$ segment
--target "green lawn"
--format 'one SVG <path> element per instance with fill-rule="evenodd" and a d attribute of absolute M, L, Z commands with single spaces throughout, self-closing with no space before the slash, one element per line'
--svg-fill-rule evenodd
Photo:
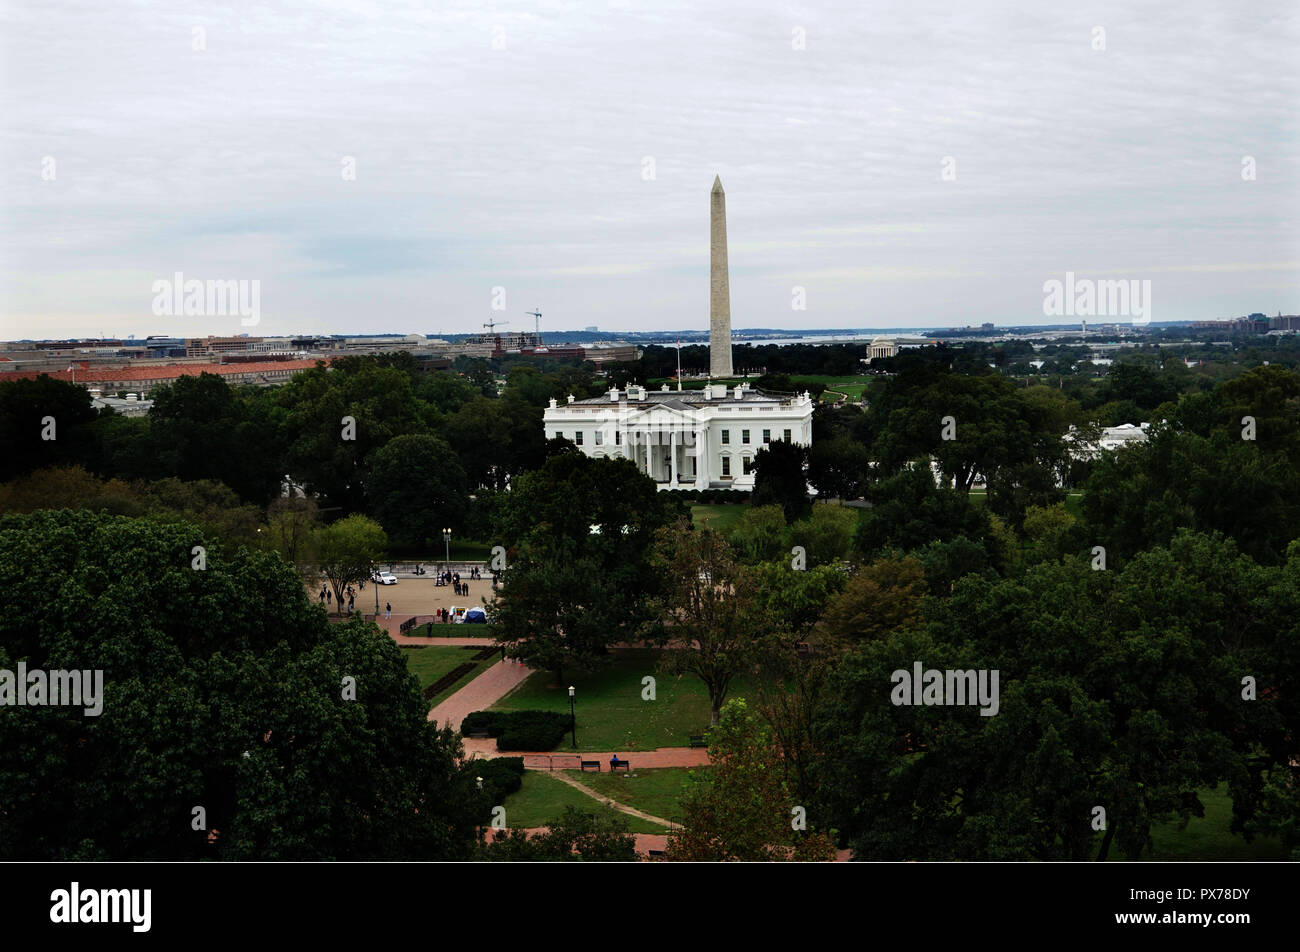
<path fill-rule="evenodd" d="M 801 384 L 816 383 L 824 384 L 827 388 L 847 394 L 849 398 L 855 400 L 860 398 L 870 382 L 870 377 L 853 375 L 843 376 L 804 374 L 791 374 L 791 382 L 797 386 Z M 693 390 L 701 389 L 709 383 L 720 384 L 732 387 L 739 383 L 748 382 L 752 385 L 757 378 L 720 378 L 709 381 L 701 380 L 683 381 L 683 389 Z M 658 390 L 665 383 L 675 390 L 675 382 L 669 378 L 650 378 L 646 385 L 649 390 Z"/>
<path fill-rule="evenodd" d="M 690 506 L 692 522 L 697 527 L 709 526 L 725 535 L 739 523 L 749 506 L 744 503 L 734 503 L 730 504 L 695 504 Z"/>
<path fill-rule="evenodd" d="M 824 384 L 828 391 L 837 391 L 845 394 L 852 400 L 860 399 L 868 385 L 870 378 L 863 376 L 798 375 L 791 375 L 792 382 L 797 385 L 805 383 L 817 383 Z"/>
<path fill-rule="evenodd" d="M 1152 830 L 1153 849 L 1140 858 L 1144 861 L 1283 861 L 1287 859 L 1279 839 L 1258 837 L 1249 845 L 1241 836 L 1229 832 L 1233 805 L 1225 783 L 1216 788 L 1199 790 L 1199 796 L 1205 808 L 1205 817 L 1191 819 L 1186 829 L 1180 830 L 1177 822 L 1160 825 Z M 1113 843 L 1107 860 L 1121 861 L 1125 858 Z M 1097 842 L 1099 847 L 1101 836 L 1099 832 Z"/>
<path fill-rule="evenodd" d="M 709 704 L 706 690 L 697 677 L 670 675 L 657 669 L 658 651 L 639 649 L 620 653 L 611 667 L 593 674 L 566 675 L 566 685 L 555 684 L 553 672 L 537 671 L 492 707 L 496 710 L 549 710 L 569 713 L 568 684 L 575 686 L 578 751 L 622 752 L 688 746 L 690 734 L 703 734 L 709 725 Z M 643 677 L 655 677 L 656 697 L 654 701 L 642 700 Z M 750 686 L 746 679 L 735 679 L 729 697 L 744 696 Z M 574 750 L 567 736 L 555 750 L 559 752 Z"/>
<path fill-rule="evenodd" d="M 579 771 L 567 771 L 575 780 L 618 802 L 652 815 L 671 820 L 680 817 L 680 800 L 691 772 L 707 772 L 708 768 L 662 768 L 637 770 L 634 756 L 631 760 L 633 773 L 583 773 Z M 608 765 L 602 765 L 602 770 L 606 770 Z"/>
<path fill-rule="evenodd" d="M 435 646 L 415 649 L 402 647 L 408 670 L 417 675 L 422 690 L 426 688 L 461 664 L 472 662 L 475 651 L 456 647 Z M 476 663 L 475 668 L 457 682 L 430 699 L 430 709 L 462 687 L 498 659 L 496 655 Z"/>
<path fill-rule="evenodd" d="M 562 816 L 565 807 L 570 806 L 588 812 L 597 812 L 609 809 L 596 800 L 542 771 L 526 770 L 520 790 L 505 799 L 505 822 L 509 828 L 534 828 L 547 826 Z M 617 817 L 626 822 L 628 831 L 634 833 L 665 833 L 664 827 L 618 812 Z"/>

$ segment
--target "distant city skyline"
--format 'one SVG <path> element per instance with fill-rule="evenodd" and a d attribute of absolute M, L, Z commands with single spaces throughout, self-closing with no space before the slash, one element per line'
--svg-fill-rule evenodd
<path fill-rule="evenodd" d="M 522 3 L 507 11 L 398 9 L 363 3 L 265 4 L 247 12 L 184 1 L 117 8 L 76 0 L 5 2 L 0 55 L 0 338 L 414 333 L 444 336 L 482 331 L 486 322 L 531 332 L 539 308 L 543 335 L 598 326 L 602 334 L 709 329 L 709 193 L 716 174 L 726 183 L 732 329 L 855 330 L 1045 325 L 1044 284 L 1058 280 L 1148 282 L 1151 323 L 1300 312 L 1300 80 L 1292 64 L 1300 39 L 1300 10 L 1242 9 L 1210 0 L 1054 10 L 1002 2 L 966 8 L 828 3 L 769 13 L 746 5 L 614 4 L 597 12 L 572 2 Z M 256 284 L 258 314 L 157 314 L 155 285 L 180 273 L 197 281 Z"/>

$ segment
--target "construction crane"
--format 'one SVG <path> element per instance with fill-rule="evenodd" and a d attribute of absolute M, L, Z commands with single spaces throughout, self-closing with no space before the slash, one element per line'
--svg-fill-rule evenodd
<path fill-rule="evenodd" d="M 535 321 L 535 332 L 536 342 L 539 346 L 542 342 L 540 334 L 540 319 L 543 315 L 539 308 L 533 312 L 524 312 L 527 314 L 534 317 Z"/>
<path fill-rule="evenodd" d="M 487 328 L 490 335 L 495 334 L 495 328 L 498 326 L 505 326 L 510 322 L 500 322 L 490 321 L 481 325 Z"/>

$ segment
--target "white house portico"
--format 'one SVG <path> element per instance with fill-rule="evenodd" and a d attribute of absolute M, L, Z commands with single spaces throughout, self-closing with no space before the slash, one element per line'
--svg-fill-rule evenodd
<path fill-rule="evenodd" d="M 813 402 L 809 394 L 774 394 L 756 390 L 743 383 L 732 388 L 712 383 L 702 390 L 653 392 L 637 386 L 611 390 L 602 397 L 576 401 L 571 395 L 563 406 L 553 399 L 543 415 L 546 438 L 567 438 L 589 456 L 629 458 L 663 489 L 753 489 L 753 461 L 758 450 L 778 440 L 808 446 L 811 442 Z"/>

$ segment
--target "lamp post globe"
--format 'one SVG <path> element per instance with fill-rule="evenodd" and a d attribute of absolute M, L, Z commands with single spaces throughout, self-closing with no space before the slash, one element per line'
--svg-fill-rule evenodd
<path fill-rule="evenodd" d="M 570 701 L 571 709 L 572 746 L 576 749 L 576 721 L 575 698 L 575 690 L 574 686 L 570 685 L 568 691 Z"/>

